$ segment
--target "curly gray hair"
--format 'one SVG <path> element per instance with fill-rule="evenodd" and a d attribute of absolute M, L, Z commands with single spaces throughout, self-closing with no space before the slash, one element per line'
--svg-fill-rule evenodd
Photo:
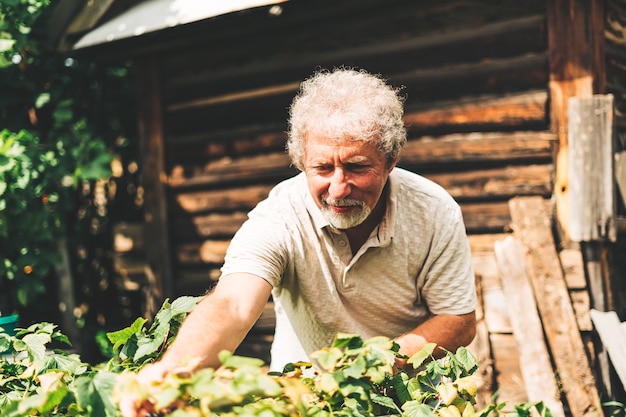
<path fill-rule="evenodd" d="M 402 119 L 404 98 L 399 95 L 399 90 L 390 86 L 380 77 L 361 70 L 341 68 L 332 71 L 320 70 L 301 84 L 299 91 L 291 104 L 287 148 L 292 164 L 303 171 L 302 159 L 304 155 L 306 135 L 310 133 L 339 140 L 370 141 L 378 141 L 378 146 L 382 154 L 386 156 L 389 166 L 395 161 L 406 141 L 406 130 Z"/>

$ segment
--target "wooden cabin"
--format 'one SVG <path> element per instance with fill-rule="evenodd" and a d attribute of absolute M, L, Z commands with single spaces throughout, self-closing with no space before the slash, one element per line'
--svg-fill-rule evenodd
<path fill-rule="evenodd" d="M 402 86 L 407 98 L 405 119 L 410 138 L 398 164 L 442 184 L 461 205 L 472 248 L 480 300 L 478 335 L 471 348 L 481 362 L 481 398 L 486 402 L 495 394 L 511 404 L 541 398 L 553 406 L 553 415 L 585 416 L 598 413 L 600 398 L 617 398 L 624 390 L 594 329 L 589 310 L 614 311 L 624 318 L 624 196 L 617 191 L 624 177 L 610 178 L 602 196 L 594 185 L 582 187 L 590 194 L 571 196 L 570 177 L 578 172 L 594 172 L 594 167 L 612 166 L 626 148 L 626 3 L 622 0 L 480 0 L 471 2 L 390 0 L 246 1 L 202 2 L 189 1 L 81 2 L 63 0 L 58 7 L 58 22 L 64 29 L 58 46 L 100 59 L 131 57 L 136 65 L 145 221 L 139 225 L 119 225 L 118 232 L 133 241 L 117 258 L 122 278 L 148 285 L 162 297 L 204 293 L 217 278 L 229 240 L 252 209 L 277 182 L 295 174 L 284 149 L 287 109 L 300 82 L 319 67 L 351 66 L 382 74 L 393 85 Z M 592 149 L 609 144 L 609 159 L 590 166 L 571 157 L 572 140 L 595 126 L 604 126 L 590 137 Z M 270 301 L 267 311 L 239 351 L 267 359 L 273 324 Z M 586 223 L 572 217 L 572 200 L 576 209 L 609 198 L 613 205 L 600 224 L 592 214 Z M 573 220 L 578 234 L 572 237 Z"/>

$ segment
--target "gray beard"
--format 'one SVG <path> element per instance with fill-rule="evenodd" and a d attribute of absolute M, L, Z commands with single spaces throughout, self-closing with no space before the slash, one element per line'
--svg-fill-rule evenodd
<path fill-rule="evenodd" d="M 364 222 L 371 213 L 371 209 L 363 202 L 358 200 L 346 199 L 339 200 L 325 199 L 321 211 L 327 221 L 336 229 L 349 229 L 357 226 Z M 339 214 L 332 211 L 328 206 L 328 200 L 332 200 L 333 205 L 346 205 L 359 207 L 359 209 L 349 214 Z"/>

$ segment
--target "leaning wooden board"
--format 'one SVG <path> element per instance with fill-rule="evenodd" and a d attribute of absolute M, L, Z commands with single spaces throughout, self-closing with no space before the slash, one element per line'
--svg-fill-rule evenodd
<path fill-rule="evenodd" d="M 572 416 L 577 417 L 597 416 L 600 402 L 595 380 L 585 350 L 569 295 L 568 290 L 552 233 L 550 216 L 541 197 L 517 197 L 510 200 L 510 204 L 513 232 L 524 248 L 528 275 L 530 279 L 548 344 L 555 364 L 558 377 Z"/>

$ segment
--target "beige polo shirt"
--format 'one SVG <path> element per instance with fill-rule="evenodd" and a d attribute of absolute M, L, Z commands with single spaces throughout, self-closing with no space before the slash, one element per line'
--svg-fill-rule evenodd
<path fill-rule="evenodd" d="M 308 354 L 330 344 L 338 332 L 355 333 L 367 338 L 380 335 L 394 337 L 412 330 L 432 314 L 466 314 L 476 309 L 476 293 L 469 246 L 459 206 L 444 189 L 426 178 L 396 167 L 390 174 L 387 208 L 382 221 L 354 257 L 345 233 L 330 226 L 310 195 L 304 174 L 300 174 L 277 185 L 266 199 L 249 213 L 249 218 L 234 237 L 228 250 L 222 272 L 223 280 L 231 273 L 243 272 L 255 274 L 273 285 L 273 297 L 276 305 L 277 325 L 272 351 L 272 369 L 281 369 L 285 363 L 308 359 Z"/>

